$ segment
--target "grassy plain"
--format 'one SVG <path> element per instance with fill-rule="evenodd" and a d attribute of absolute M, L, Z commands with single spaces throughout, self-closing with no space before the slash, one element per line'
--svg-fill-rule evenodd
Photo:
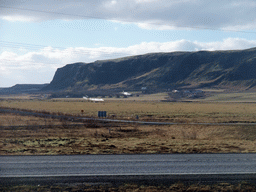
<path fill-rule="evenodd" d="M 147 102 L 125 101 L 127 100 L 119 101 L 121 100 L 113 101 L 107 101 L 103 103 L 98 103 L 86 102 L 80 99 L 64 99 L 60 100 L 4 100 L 0 101 L 0 107 L 6 107 L 24 109 L 28 109 L 38 111 L 58 112 L 72 114 L 81 115 L 81 110 L 83 110 L 83 115 L 96 117 L 98 111 L 106 111 L 109 116 L 115 115 L 118 118 L 124 118 L 129 119 L 134 118 L 137 114 L 140 118 L 160 121 L 181 122 L 230 122 L 234 121 L 247 122 L 254 122 L 256 114 L 256 103 L 234 103 L 212 102 Z"/>
<path fill-rule="evenodd" d="M 8 155 L 13 154 L 17 155 L 28 154 L 104 154 L 137 153 L 218 153 L 241 152 L 245 153 L 252 152 L 256 152 L 256 125 L 217 126 L 195 125 L 180 125 L 150 126 L 131 124 L 109 124 L 101 125 L 95 122 L 85 123 L 79 126 L 70 126 L 73 123 L 35 117 L 17 116 L 19 115 L 0 113 L 0 126 L 10 126 L 8 127 L 2 127 L 0 138 L 0 155 Z M 93 103 L 70 99 L 66 100 L 17 100 L 13 99 L 0 101 L 0 107 L 6 107 L 64 113 L 97 117 L 97 111 L 101 110 L 106 110 L 109 116 L 115 115 L 115 118 L 126 119 L 134 119 L 137 114 L 141 120 L 154 121 L 179 122 L 255 122 L 256 108 L 256 103 L 177 103 L 155 102 L 113 101 L 109 101 L 102 103 Z M 15 125 L 25 125 L 19 128 L 11 127 Z M 39 125 L 45 125 L 42 129 Z M 81 115 L 81 110 L 85 111 Z"/>

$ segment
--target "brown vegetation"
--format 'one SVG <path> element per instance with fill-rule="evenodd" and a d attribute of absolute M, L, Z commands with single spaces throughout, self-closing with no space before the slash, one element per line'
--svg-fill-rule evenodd
<path fill-rule="evenodd" d="M 74 124 L 71 122 L 47 119 L 36 117 L 28 117 L 24 116 L 0 114 L 0 124 L 4 127 L 1 127 L 0 144 L 0 155 L 12 155 L 39 154 L 43 155 L 48 154 L 94 154 L 149 153 L 205 153 L 250 152 L 255 152 L 256 138 L 256 131 L 255 126 L 214 126 L 192 125 L 179 125 L 151 126 L 131 124 L 116 124 L 110 123 L 100 124 L 94 121 L 86 121 L 80 124 Z M 20 127 L 14 127 L 8 125 L 17 125 L 24 125 Z"/>
<path fill-rule="evenodd" d="M 209 125 L 191 125 L 187 124 L 158 126 L 154 125 L 149 126 L 136 124 L 112 123 L 100 123 L 96 121 L 72 122 L 64 120 L 0 113 L 0 155 L 41 155 L 64 154 L 111 154 L 154 153 L 241 153 L 256 152 L 256 125 L 217 126 Z M 0 106 L 41 111 L 45 111 L 53 113 L 66 113 L 78 115 L 96 116 L 98 110 L 106 110 L 110 117 L 125 119 L 134 119 L 135 115 L 139 115 L 140 120 L 153 121 L 182 122 L 255 122 L 256 104 L 236 103 L 232 104 L 224 103 L 169 103 L 147 102 L 121 102 L 91 103 L 76 101 L 69 102 L 63 101 L 9 100 L 0 101 Z M 234 185 L 228 184 L 204 185 L 200 184 L 196 185 L 186 185 L 179 183 L 168 186 L 141 186 L 130 184 L 123 185 L 118 187 L 108 186 L 91 186 L 82 184 L 69 186 L 12 186 L 6 187 L 0 186 L 0 191 L 256 191 L 255 186 L 242 183 Z M 85 111 L 81 115 L 81 110 Z"/>
<path fill-rule="evenodd" d="M 0 139 L 0 155 L 19 154 L 103 154 L 140 153 L 201 153 L 256 152 L 256 129 L 255 125 L 238 125 L 234 126 L 214 125 L 190 125 L 186 124 L 161 126 L 112 123 L 100 123 L 92 121 L 78 122 L 37 117 L 31 117 L 0 113 L 0 126 L 1 130 Z M 147 102 L 124 102 L 116 101 L 101 103 L 94 103 L 82 102 L 79 100 L 47 100 L 43 101 L 35 100 L 1 100 L 0 106 L 39 111 L 43 111 L 58 114 L 64 113 L 96 117 L 98 111 L 106 110 L 109 118 L 130 119 L 134 119 L 138 114 L 139 120 L 150 121 L 158 121 L 190 123 L 205 122 L 255 122 L 256 108 L 256 104 L 252 103 L 173 103 Z"/>
<path fill-rule="evenodd" d="M 255 122 L 256 110 L 256 103 L 180 103 L 156 102 L 111 101 L 100 103 L 85 102 L 81 99 L 71 100 L 73 99 L 63 99 L 61 100 L 6 100 L 0 101 L 0 107 L 7 107 L 33 110 L 38 111 L 57 112 L 72 114 L 81 115 L 81 110 L 83 110 L 83 115 L 96 117 L 98 111 L 106 111 L 109 116 L 115 115 L 116 118 L 125 119 L 131 119 L 138 115 L 140 119 L 145 120 L 163 121 L 172 122 L 248 122 Z"/>
<path fill-rule="evenodd" d="M 182 183 L 177 183 L 169 186 L 148 186 L 132 184 L 125 184 L 118 187 L 108 186 L 102 186 L 83 184 L 58 186 L 59 185 L 53 186 L 16 186 L 0 187 L 1 191 L 9 192 L 22 191 L 32 192 L 36 191 L 40 192 L 57 191 L 65 191 L 69 192 L 76 191 L 86 191 L 90 192 L 94 191 L 103 192 L 107 191 L 112 192 L 124 191 L 129 192 L 133 191 L 142 192 L 175 192 L 181 192 L 185 191 L 190 192 L 215 192 L 220 191 L 227 192 L 231 191 L 248 192 L 246 191 L 255 192 L 256 190 L 256 186 L 251 184 L 245 183 L 241 183 L 234 185 L 227 183 L 221 183 L 212 185 L 194 184 L 190 185 L 186 185 Z"/>

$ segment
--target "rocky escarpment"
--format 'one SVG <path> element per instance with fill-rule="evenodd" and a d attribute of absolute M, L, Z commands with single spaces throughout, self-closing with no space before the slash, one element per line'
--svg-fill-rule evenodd
<path fill-rule="evenodd" d="M 98 61 L 90 63 L 76 63 L 67 65 L 57 70 L 52 81 L 44 90 L 73 90 L 104 89 L 120 88 L 133 89 L 137 89 L 144 87 L 160 88 L 164 89 L 172 87 L 191 87 L 195 88 L 204 87 L 216 87 L 239 88 L 244 89 L 253 88 L 256 84 L 256 48 L 233 51 L 209 51 L 187 52 L 153 53 L 110 60 Z"/>

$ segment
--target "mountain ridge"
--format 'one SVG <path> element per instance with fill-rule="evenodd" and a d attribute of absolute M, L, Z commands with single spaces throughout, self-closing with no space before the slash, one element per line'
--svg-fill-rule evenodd
<path fill-rule="evenodd" d="M 26 93 L 30 93 L 41 92 L 42 88 L 46 87 L 48 84 L 46 83 L 44 84 L 17 84 L 11 87 L 4 88 L 0 88 L 0 94 L 15 94 Z"/>
<path fill-rule="evenodd" d="M 43 88 L 43 90 L 55 90 L 83 91 L 97 89 L 122 89 L 137 90 L 143 87 L 150 87 L 153 89 L 165 89 L 173 87 L 186 87 L 191 88 L 214 87 L 222 87 L 247 89 L 255 87 L 256 83 L 256 47 L 251 49 L 226 51 L 207 51 L 185 52 L 155 53 L 151 53 L 108 60 L 102 60 L 89 63 L 79 63 L 69 64 L 61 68 L 57 69 L 53 79 L 50 84 Z"/>

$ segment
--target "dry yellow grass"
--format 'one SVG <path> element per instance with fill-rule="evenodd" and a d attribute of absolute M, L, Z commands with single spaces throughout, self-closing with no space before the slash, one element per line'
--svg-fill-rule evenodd
<path fill-rule="evenodd" d="M 44 118 L 40 118 L 31 116 L 22 116 L 10 114 L 1 114 L 0 117 L 0 126 L 25 126 L 42 125 L 59 125 L 62 123 L 58 120 Z"/>
<path fill-rule="evenodd" d="M 55 120 L 47 120 L 42 118 L 19 116 L 0 114 L 0 126 L 29 125 L 50 125 L 43 128 L 45 129 L 37 128 L 21 129 L 17 130 L 13 129 L 5 129 L 1 131 L 0 142 L 1 154 L 82 154 L 135 153 L 193 153 L 232 152 L 256 152 L 255 148 L 256 142 L 256 126 L 218 126 L 188 125 L 156 126 L 121 125 L 104 125 L 108 127 L 95 126 L 69 127 L 68 123 Z M 151 102 L 128 102 L 115 101 L 100 103 L 83 102 L 78 100 L 45 100 L 41 101 L 37 100 L 1 100 L 0 106 L 6 107 L 54 112 L 59 112 L 73 114 L 81 114 L 81 110 L 85 110 L 83 115 L 90 116 L 97 116 L 97 111 L 107 111 L 109 115 L 116 114 L 116 118 L 129 119 L 134 118 L 136 114 L 143 120 L 175 122 L 228 122 L 232 121 L 251 122 L 255 122 L 256 110 L 256 104 L 236 103 L 173 103 Z M 52 125 L 60 125 L 53 129 Z"/>
<path fill-rule="evenodd" d="M 41 110 L 52 112 L 58 112 L 74 114 L 81 114 L 81 110 L 84 110 L 84 115 L 91 116 L 97 116 L 97 111 L 107 111 L 108 115 L 114 114 L 118 117 L 123 118 L 131 118 L 137 115 L 142 118 L 149 116 L 160 121 L 195 122 L 219 122 L 242 121 L 255 121 L 256 111 L 256 103 L 175 103 L 153 102 L 112 101 L 101 103 L 95 103 L 80 101 L 68 100 L 64 101 L 58 100 L 6 100 L 4 101 L 0 101 L 0 107 L 7 107 L 24 109 Z"/>
<path fill-rule="evenodd" d="M 30 126 L 19 128 L 6 128 L 1 130 L 0 141 L 0 155 L 12 155 L 39 154 L 43 155 L 48 154 L 110 154 L 133 153 L 221 153 L 240 152 L 245 153 L 252 152 L 256 152 L 256 131 L 255 126 L 213 126 L 191 125 L 154 126 L 125 125 L 109 124 L 104 127 L 85 124 L 84 126 L 71 127 L 64 125 L 60 122 L 58 127 L 47 126 L 43 128 Z M 16 118 L 27 121 L 27 117 L 20 117 L 1 114 L 0 118 L 12 119 Z M 44 121 L 39 117 L 37 125 Z M 32 120 L 37 120 L 33 116 Z M 57 122 L 52 122 L 57 125 Z M 12 122 L 7 120 L 7 122 Z"/>

